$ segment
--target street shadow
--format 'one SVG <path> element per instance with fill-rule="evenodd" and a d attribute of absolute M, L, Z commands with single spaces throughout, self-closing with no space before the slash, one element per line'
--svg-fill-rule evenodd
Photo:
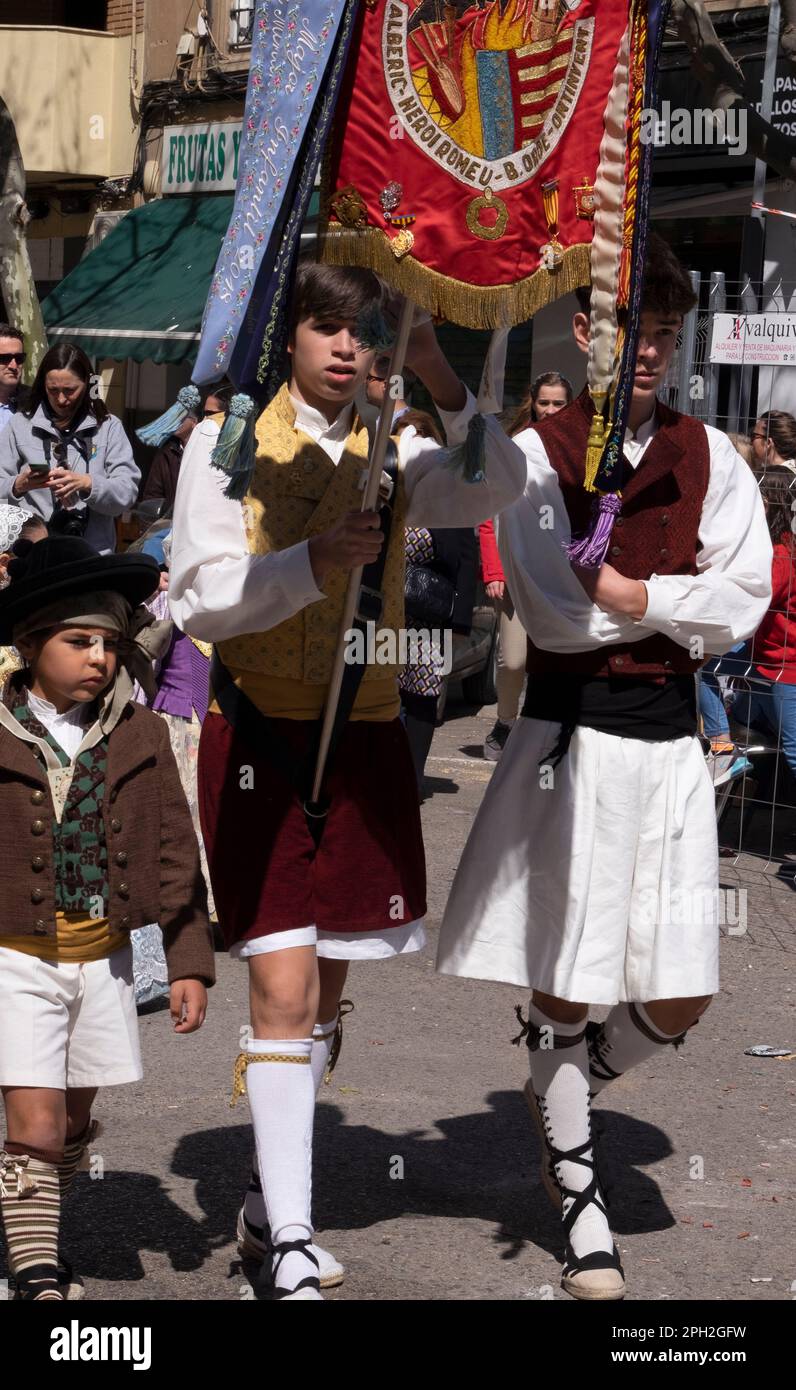
<path fill-rule="evenodd" d="M 151 1175 L 106 1169 L 102 1180 L 92 1179 L 89 1174 L 77 1174 L 62 1214 L 60 1245 L 76 1269 L 86 1278 L 112 1282 L 135 1282 L 146 1278 L 140 1254 L 144 1250 L 167 1255 L 174 1271 L 189 1272 L 200 1269 L 213 1251 L 207 1237 L 206 1223 L 191 1216 L 173 1201 L 159 1179 Z"/>
<path fill-rule="evenodd" d="M 514 1090 L 488 1094 L 489 1111 L 436 1120 L 433 1129 L 417 1129 L 396 1137 L 367 1128 L 341 1124 L 340 1111 L 333 1105 L 319 1105 L 316 1117 L 316 1151 L 319 1157 L 314 1180 L 316 1219 L 320 1229 L 359 1229 L 406 1214 L 486 1221 L 494 1224 L 493 1238 L 501 1259 L 516 1259 L 527 1242 L 560 1256 L 564 1244 L 560 1219 L 551 1206 L 540 1181 L 541 1149 L 522 1094 Z M 658 1162 L 673 1151 L 663 1130 L 626 1115 L 608 1111 L 594 1111 L 594 1127 L 601 1178 L 607 1194 L 612 1230 L 623 1235 L 662 1230 L 676 1224 L 656 1182 L 639 1168 Z M 403 1178 L 389 1177 L 401 1159 Z"/>
<path fill-rule="evenodd" d="M 451 779 L 431 776 L 425 773 L 423 781 L 423 795 L 425 800 L 437 794 L 456 794 L 460 789 L 460 785 Z"/>
<path fill-rule="evenodd" d="M 564 1252 L 560 1220 L 549 1203 L 540 1182 L 540 1147 L 521 1093 L 493 1092 L 487 1098 L 491 1110 L 436 1121 L 433 1128 L 419 1128 L 397 1135 L 345 1122 L 341 1108 L 322 1098 L 317 1108 L 315 1129 L 314 1214 L 321 1240 L 333 1230 L 363 1230 L 406 1214 L 492 1222 L 500 1259 L 516 1259 L 528 1242 L 559 1256 Z M 676 1224 L 653 1178 L 638 1170 L 671 1154 L 671 1143 L 660 1128 L 612 1111 L 598 1111 L 594 1116 L 601 1177 L 609 1200 L 612 1229 L 622 1235 L 666 1229 Z M 205 1215 L 201 1243 L 209 1250 L 233 1241 L 237 1216 L 248 1181 L 253 1140 L 250 1126 L 209 1130 L 183 1136 L 175 1149 L 171 1171 L 196 1183 L 196 1200 Z M 244 1267 L 240 1261 L 231 1265 L 231 1274 Z"/>
<path fill-rule="evenodd" d="M 559 1258 L 564 1251 L 560 1218 L 550 1205 L 540 1181 L 540 1145 L 520 1091 L 489 1093 L 489 1110 L 445 1119 L 397 1135 L 346 1122 L 341 1108 L 322 1097 L 316 1112 L 314 1213 L 323 1244 L 326 1232 L 361 1230 L 408 1215 L 491 1222 L 497 1259 L 515 1260 L 530 1243 Z M 195 1197 L 203 1215 L 197 1219 L 175 1204 L 158 1177 L 120 1171 L 106 1172 L 102 1182 L 80 1173 L 62 1216 L 62 1246 L 85 1278 L 112 1283 L 144 1280 L 141 1250 L 166 1254 L 174 1271 L 195 1272 L 218 1250 L 231 1245 L 229 1277 L 243 1272 L 257 1290 L 257 1271 L 241 1261 L 234 1248 L 237 1215 L 248 1183 L 253 1141 L 250 1125 L 240 1124 L 185 1134 L 175 1147 L 170 1171 L 195 1183 Z M 671 1154 L 673 1146 L 659 1127 L 610 1110 L 595 1110 L 594 1121 L 600 1176 L 608 1201 L 611 1227 L 618 1236 L 665 1230 L 676 1223 L 653 1178 L 641 1170 Z"/>

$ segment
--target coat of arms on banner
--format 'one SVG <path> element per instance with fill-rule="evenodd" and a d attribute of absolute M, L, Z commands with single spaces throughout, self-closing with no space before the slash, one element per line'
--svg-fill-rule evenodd
<path fill-rule="evenodd" d="M 474 326 L 487 327 L 521 319 L 575 285 L 587 282 L 594 199 L 584 198 L 584 189 L 592 190 L 598 165 L 603 114 L 611 87 L 619 44 L 628 20 L 627 4 L 593 0 L 371 0 L 361 17 L 359 53 L 339 102 L 325 182 L 325 258 L 343 263 L 369 264 L 427 307 Z"/>
<path fill-rule="evenodd" d="M 463 183 L 472 182 L 472 169 L 479 183 L 496 190 L 530 179 L 555 147 L 577 106 L 588 68 L 594 19 L 590 17 L 567 27 L 560 25 L 556 0 L 518 0 L 503 12 L 497 0 L 486 6 L 443 4 L 436 0 L 396 0 L 385 7 L 381 45 L 388 90 L 396 116 L 410 139 Z M 569 7 L 565 14 L 578 8 L 580 0 Z"/>

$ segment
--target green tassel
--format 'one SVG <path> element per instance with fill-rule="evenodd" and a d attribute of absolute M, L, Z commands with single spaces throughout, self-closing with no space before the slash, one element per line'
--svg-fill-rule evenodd
<path fill-rule="evenodd" d="M 382 353 L 390 351 L 393 346 L 395 335 L 386 323 L 378 300 L 373 300 L 358 315 L 354 336 L 363 350 L 375 351 Z"/>
<path fill-rule="evenodd" d="M 485 417 L 478 412 L 470 418 L 466 440 L 462 443 L 446 450 L 447 458 L 447 466 L 461 474 L 463 481 L 469 484 L 476 484 L 485 481 L 486 448 L 485 444 L 487 425 Z"/>
<path fill-rule="evenodd" d="M 200 417 L 201 397 L 199 389 L 194 385 L 187 385 L 178 392 L 176 403 L 167 409 L 161 416 L 136 431 L 137 438 L 145 444 L 158 448 L 172 435 L 189 413 Z"/>
<path fill-rule="evenodd" d="M 229 404 L 229 410 L 211 457 L 211 465 L 225 473 L 229 480 L 224 494 L 233 500 L 242 501 L 248 491 L 254 464 L 254 443 L 255 401 L 243 392 L 233 396 Z"/>

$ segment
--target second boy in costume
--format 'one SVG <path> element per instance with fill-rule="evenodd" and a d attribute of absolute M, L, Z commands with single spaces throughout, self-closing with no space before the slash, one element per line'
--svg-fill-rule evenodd
<path fill-rule="evenodd" d="M 707 656 L 724 652 L 755 630 L 769 602 L 771 551 L 761 500 L 749 469 L 722 433 L 657 401 L 684 314 L 695 304 L 690 281 L 663 241 L 652 237 L 644 286 L 640 335 L 625 456 L 622 510 L 600 570 L 575 572 L 562 547 L 587 524 L 592 499 L 582 486 L 592 407 L 586 391 L 570 406 L 516 437 L 527 456 L 525 495 L 498 520 L 499 545 L 507 582 L 529 639 L 526 703 L 479 811 L 454 882 L 440 938 L 438 968 L 444 973 L 533 987 L 526 1035 L 532 1075 L 525 1092 L 547 1149 L 542 1173 L 549 1196 L 562 1212 L 566 1247 L 563 1287 L 578 1299 L 622 1298 L 625 1282 L 595 1173 L 589 1097 L 629 1068 L 681 1039 L 708 1005 L 718 986 L 718 858 L 713 787 L 697 737 L 695 673 Z M 604 1025 L 588 1024 L 588 1004 L 612 1005 Z M 583 311 L 574 323 L 578 346 L 588 347 L 588 318 Z"/>

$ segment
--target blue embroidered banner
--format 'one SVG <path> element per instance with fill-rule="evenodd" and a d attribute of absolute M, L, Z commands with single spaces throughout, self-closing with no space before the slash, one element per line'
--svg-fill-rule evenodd
<path fill-rule="evenodd" d="M 238 177 L 231 221 L 221 249 L 203 317 L 202 332 L 193 378 L 198 385 L 218 381 L 228 370 L 250 302 L 259 271 L 269 251 L 273 254 L 283 231 L 285 199 L 295 182 L 294 172 L 334 47 L 347 0 L 303 0 L 299 3 L 257 0 L 251 60 L 240 149 Z"/>
<path fill-rule="evenodd" d="M 301 251 L 301 235 L 314 185 L 315 177 L 325 146 L 345 71 L 358 9 L 358 0 L 344 0 L 344 9 L 324 79 L 318 91 L 299 157 L 295 162 L 291 182 L 283 200 L 282 213 L 273 233 L 269 254 L 263 260 L 230 361 L 229 374 L 239 390 L 249 393 L 262 407 L 269 402 L 282 383 L 290 321 L 289 299 L 292 293 L 296 262 Z"/>

